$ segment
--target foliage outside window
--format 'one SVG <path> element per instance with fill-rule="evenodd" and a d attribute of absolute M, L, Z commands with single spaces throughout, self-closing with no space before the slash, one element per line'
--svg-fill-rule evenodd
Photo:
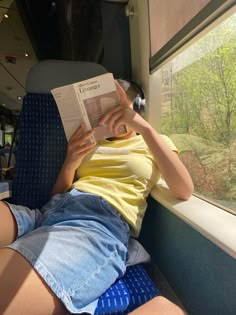
<path fill-rule="evenodd" d="M 5 133 L 5 144 L 10 144 L 11 146 L 12 142 L 12 133 Z"/>
<path fill-rule="evenodd" d="M 236 56 L 236 12 L 227 19 L 167 64 L 161 68 L 162 76 L 162 107 L 161 132 L 170 136 L 179 149 L 181 158 L 191 174 L 195 185 L 195 192 L 224 207 L 236 211 Z"/>

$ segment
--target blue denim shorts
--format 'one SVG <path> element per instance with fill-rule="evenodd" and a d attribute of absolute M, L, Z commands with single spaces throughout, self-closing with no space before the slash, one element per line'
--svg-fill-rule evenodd
<path fill-rule="evenodd" d="M 26 258 L 45 281 L 51 289 L 71 313 L 85 313 L 94 314 L 98 299 L 114 282 L 118 278 L 124 274 L 128 248 L 129 226 L 117 211 L 108 203 L 98 196 L 73 189 L 69 192 L 56 195 L 41 209 L 32 210 L 23 206 L 8 204 L 18 224 L 18 235 L 16 241 L 7 247 L 14 249 Z"/>

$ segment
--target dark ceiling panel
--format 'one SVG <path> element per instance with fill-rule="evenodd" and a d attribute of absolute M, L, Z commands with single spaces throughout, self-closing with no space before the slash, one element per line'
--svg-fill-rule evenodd
<path fill-rule="evenodd" d="M 85 61 L 98 61 L 102 52 L 102 31 L 101 0 L 59 0 L 55 1 L 43 0 L 16 0 L 17 5 L 26 28 L 36 53 L 39 60 L 46 59 L 84 60 Z"/>

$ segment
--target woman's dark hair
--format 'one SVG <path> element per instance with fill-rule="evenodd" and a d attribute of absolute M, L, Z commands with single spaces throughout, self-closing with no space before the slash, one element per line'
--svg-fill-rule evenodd
<path fill-rule="evenodd" d="M 117 79 L 118 83 L 119 83 L 126 93 L 128 98 L 133 102 L 133 106 L 134 110 L 140 114 L 142 116 L 143 116 L 145 111 L 146 111 L 146 105 L 145 96 L 143 91 L 141 87 L 136 83 L 135 82 L 122 79 Z"/>

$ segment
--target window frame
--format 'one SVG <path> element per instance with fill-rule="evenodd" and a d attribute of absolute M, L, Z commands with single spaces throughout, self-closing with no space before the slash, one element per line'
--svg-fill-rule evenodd
<path fill-rule="evenodd" d="M 150 54 L 149 65 L 149 69 L 150 73 L 154 73 L 170 56 L 172 58 L 173 54 L 180 50 L 184 46 L 191 40 L 195 40 L 196 36 L 204 30 L 220 17 L 230 10 L 235 4 L 235 0 L 212 0 L 196 15 L 178 32 L 157 52 L 152 56 Z"/>

